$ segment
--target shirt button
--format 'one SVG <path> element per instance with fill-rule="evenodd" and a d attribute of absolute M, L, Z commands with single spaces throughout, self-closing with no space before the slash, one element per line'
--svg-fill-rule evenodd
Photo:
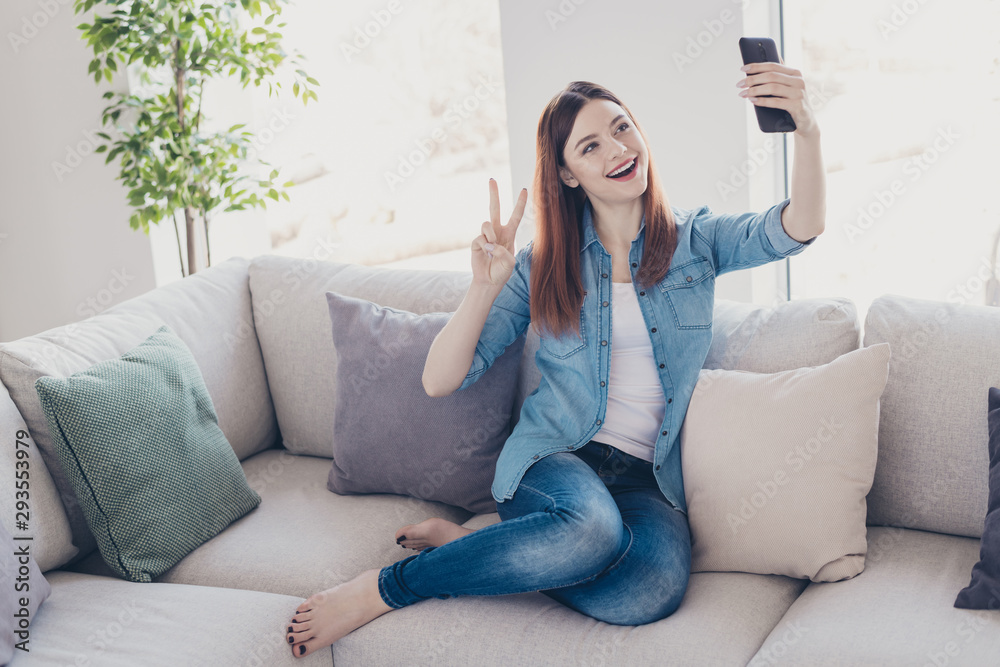
<path fill-rule="evenodd" d="M 609 302 L 607 301 L 605 301 L 601 304 L 605 307 L 609 306 Z"/>
<path fill-rule="evenodd" d="M 596 419 L 596 424 L 599 425 L 602 423 L 602 420 L 598 419 L 597 421 Z"/>
<path fill-rule="evenodd" d="M 631 266 L 633 267 L 637 267 L 637 263 L 636 262 L 632 262 Z"/>
<path fill-rule="evenodd" d="M 664 430 L 663 432 L 662 430 L 662 435 L 667 435 L 668 431 Z"/>
<path fill-rule="evenodd" d="M 657 331 L 656 327 L 653 327 L 651 330 L 652 333 L 655 333 Z"/>
<path fill-rule="evenodd" d="M 602 340 L 601 344 L 603 345 L 601 346 L 605 346 L 607 345 L 607 341 L 606 340 Z"/>
<path fill-rule="evenodd" d="M 645 296 L 645 292 L 643 291 L 641 291 L 640 294 L 640 296 Z"/>
<path fill-rule="evenodd" d="M 608 274 L 606 273 L 602 273 L 602 278 L 607 278 L 608 276 Z"/>
<path fill-rule="evenodd" d="M 672 398 L 668 398 L 667 401 L 667 403 L 671 403 L 672 402 Z"/>
<path fill-rule="evenodd" d="M 665 367 L 665 364 L 661 363 L 660 365 L 659 363 L 659 366 L 661 369 Z"/>
<path fill-rule="evenodd" d="M 655 468 L 655 470 L 660 470 L 661 466 L 660 465 L 656 465 Z"/>
<path fill-rule="evenodd" d="M 686 279 L 687 282 L 691 282 L 692 281 L 692 277 L 691 276 L 687 276 Z"/>
<path fill-rule="evenodd" d="M 566 447 L 567 450 L 572 450 L 573 448 L 573 446 L 571 445 L 567 446 Z"/>
<path fill-rule="evenodd" d="M 602 386 L 602 387 L 606 385 L 605 381 L 601 381 L 600 385 Z"/>
<path fill-rule="evenodd" d="M 534 461 L 535 460 L 539 459 L 539 454 L 538 456 L 537 454 L 533 456 Z"/>

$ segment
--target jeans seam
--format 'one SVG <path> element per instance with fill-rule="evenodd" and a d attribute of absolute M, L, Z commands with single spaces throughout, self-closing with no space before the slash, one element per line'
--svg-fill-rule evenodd
<path fill-rule="evenodd" d="M 618 568 L 625 558 L 634 543 L 634 533 L 627 523 L 623 522 L 623 526 L 629 533 L 629 541 L 627 546 L 620 557 L 612 564 L 600 573 L 602 574 L 611 572 Z"/>
<path fill-rule="evenodd" d="M 389 606 L 395 609 L 399 609 L 405 606 L 398 603 L 390 596 L 383 583 L 384 578 L 387 576 L 386 569 L 390 569 L 394 566 L 389 566 L 381 571 L 378 578 L 378 587 L 380 595 L 385 603 Z"/>

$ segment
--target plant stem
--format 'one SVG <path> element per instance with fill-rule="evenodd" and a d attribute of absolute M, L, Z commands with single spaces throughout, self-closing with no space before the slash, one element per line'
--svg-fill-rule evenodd
<path fill-rule="evenodd" d="M 179 263 L 182 275 L 182 278 L 188 275 L 185 269 L 183 258 L 181 241 L 179 235 L 179 229 L 177 221 L 176 210 L 172 216 L 177 244 Z"/>
<path fill-rule="evenodd" d="M 206 266 L 211 266 L 211 251 L 209 237 L 209 233 L 210 229 L 209 224 L 209 219 L 206 212 L 202 210 L 202 218 L 204 226 L 205 232 L 205 236 L 207 257 L 207 261 Z"/>
<path fill-rule="evenodd" d="M 184 111 L 185 92 L 184 85 L 185 69 L 181 66 L 180 57 L 180 37 L 175 40 L 174 49 L 175 61 L 176 102 L 178 122 L 182 136 L 185 132 Z M 184 210 L 186 226 L 188 263 L 188 275 L 193 274 L 198 270 L 200 262 L 197 257 L 195 241 L 195 220 L 190 206 L 185 206 Z M 181 186 L 186 191 L 186 183 Z"/>

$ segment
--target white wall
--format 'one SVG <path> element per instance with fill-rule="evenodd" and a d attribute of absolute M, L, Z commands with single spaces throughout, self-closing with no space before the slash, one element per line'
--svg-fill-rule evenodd
<path fill-rule="evenodd" d="M 0 70 L 3 74 L 3 103 L 0 107 L 0 125 L 4 146 L 0 177 L 0 341 L 8 341 L 80 319 L 155 287 L 149 239 L 141 232 L 131 230 L 124 186 L 115 179 L 117 159 L 106 166 L 104 154 L 95 154 L 92 133 L 101 130 L 101 111 L 108 102 L 100 97 L 109 88 L 106 80 L 99 86 L 86 71 L 92 55 L 75 26 L 92 20 L 92 14 L 74 14 L 71 0 L 6 0 L 0 7 L 0 35 Z M 67 173 L 57 174 L 56 164 L 66 165 Z"/>
<path fill-rule="evenodd" d="M 571 80 L 588 80 L 609 88 L 632 110 L 645 131 L 671 205 L 691 209 L 707 203 L 715 212 L 740 212 L 765 209 L 783 198 L 774 175 L 780 165 L 780 150 L 748 183 L 722 195 L 718 184 L 732 184 L 733 172 L 746 164 L 749 140 L 753 146 L 762 140 L 747 101 L 737 96 L 736 82 L 743 77 L 738 39 L 745 34 L 743 0 L 704 0 L 700 2 L 644 0 L 500 0 L 501 26 L 510 137 L 512 191 L 532 185 L 537 121 L 548 100 Z M 718 278 L 716 297 L 743 301 L 766 300 L 752 284 L 750 277 L 772 283 L 784 261 L 749 271 L 737 271 Z M 746 3 L 753 36 L 772 34 L 771 0 Z"/>

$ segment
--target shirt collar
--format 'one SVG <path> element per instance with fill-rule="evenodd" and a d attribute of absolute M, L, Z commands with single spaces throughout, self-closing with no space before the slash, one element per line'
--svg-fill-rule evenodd
<path fill-rule="evenodd" d="M 582 226 L 582 230 L 583 234 L 581 246 L 581 253 L 591 244 L 599 239 L 593 224 L 593 219 L 591 203 L 589 198 L 585 198 L 583 207 Z M 643 213 L 637 237 L 642 234 L 645 224 L 645 213 Z"/>

